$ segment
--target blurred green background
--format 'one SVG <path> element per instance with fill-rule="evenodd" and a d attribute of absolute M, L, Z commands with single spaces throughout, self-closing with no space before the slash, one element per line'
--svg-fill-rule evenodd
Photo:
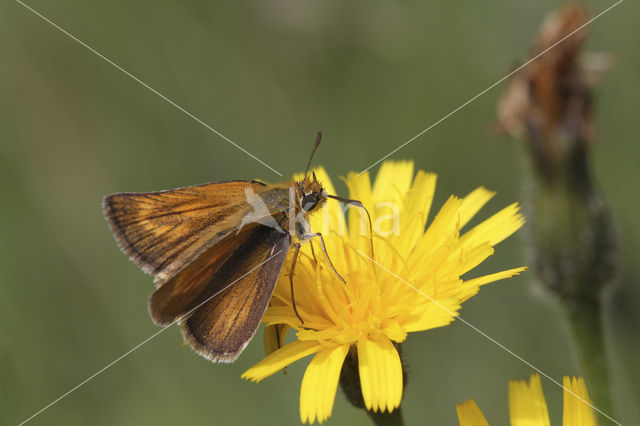
<path fill-rule="evenodd" d="M 287 176 L 304 168 L 317 129 L 325 136 L 316 158 L 335 177 L 363 169 L 507 73 L 528 51 L 543 15 L 563 3 L 549 0 L 480 2 L 323 0 L 212 1 L 98 2 L 29 0 L 29 5 Z M 158 330 L 148 318 L 146 302 L 153 283 L 119 252 L 102 216 L 100 201 L 105 194 L 123 191 L 150 191 L 219 180 L 254 178 L 277 182 L 282 179 L 20 5 L 10 0 L 0 5 L 0 222 L 0 424 L 17 424 Z M 184 347 L 177 327 L 158 336 L 34 419 L 31 424 L 158 424 L 267 425 L 298 424 L 298 394 L 305 361 L 257 385 L 241 380 L 239 375 L 263 356 L 262 331 L 234 365 L 213 365 Z M 639 314 L 640 238 L 639 146 L 637 133 L 640 78 L 639 4 L 627 0 L 592 25 L 587 49 L 615 53 L 618 66 L 607 73 L 597 94 L 597 140 L 592 157 L 595 175 L 612 209 L 620 238 L 621 284 L 607 308 L 606 323 L 612 358 L 618 416 L 625 425 L 640 424 Z M 455 404 L 474 397 L 492 425 L 508 423 L 507 380 L 528 378 L 532 370 L 460 322 L 446 328 L 411 335 L 404 348 L 410 371 L 403 407 L 407 424 L 456 424 Z M 502 85 L 483 96 L 392 157 L 415 160 L 417 167 L 439 173 L 437 207 L 452 193 L 462 195 L 482 184 L 499 194 L 480 214 L 485 216 L 522 197 L 522 146 L 490 131 Z M 462 308 L 463 317 L 556 379 L 579 373 L 559 307 L 532 289 L 533 273 L 527 272 L 520 277 L 488 286 Z M 523 232 L 498 246 L 496 256 L 477 270 L 478 274 L 526 264 Z M 368 417 L 348 404 L 339 390 L 330 424 L 369 425 Z M 561 413 L 562 389 L 542 379 L 553 421 L 558 424 Z M 613 2 L 590 0 L 587 4 L 595 15 Z"/>

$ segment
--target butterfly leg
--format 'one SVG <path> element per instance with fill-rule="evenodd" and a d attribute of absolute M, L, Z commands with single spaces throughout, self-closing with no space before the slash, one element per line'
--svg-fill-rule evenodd
<path fill-rule="evenodd" d="M 313 249 L 313 244 L 310 244 L 310 246 L 312 254 L 315 264 L 317 264 L 317 262 L 318 262 L 316 257 L 314 247 Z"/>
<path fill-rule="evenodd" d="M 294 312 L 298 318 L 301 322 L 302 326 L 304 326 L 304 321 L 300 315 L 297 309 L 295 301 L 294 292 L 294 282 L 293 280 L 294 272 L 301 246 L 301 243 L 295 243 L 295 247 L 293 257 L 292 264 L 289 276 L 290 280 L 290 289 L 292 305 Z"/>
<path fill-rule="evenodd" d="M 327 252 L 325 243 L 323 237 L 321 233 L 308 233 L 310 234 L 305 234 L 301 236 L 301 240 L 308 240 L 312 238 L 319 238 L 321 245 L 323 251 L 325 255 L 332 270 L 343 283 L 346 284 L 345 280 L 338 272 L 334 266 Z"/>

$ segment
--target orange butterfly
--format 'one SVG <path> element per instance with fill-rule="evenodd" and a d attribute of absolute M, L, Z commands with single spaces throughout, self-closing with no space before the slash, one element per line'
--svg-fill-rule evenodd
<path fill-rule="evenodd" d="M 186 340 L 196 352 L 214 362 L 231 362 L 236 359 L 254 335 L 265 311 L 290 248 L 294 247 L 293 265 L 290 280 L 293 300 L 293 271 L 301 243 L 317 236 L 326 254 L 321 233 L 311 233 L 307 215 L 324 204 L 328 197 L 364 208 L 360 202 L 327 194 L 314 175 L 308 177 L 309 165 L 322 136 L 319 132 L 303 180 L 279 185 L 269 185 L 256 181 L 233 181 L 212 183 L 150 193 L 117 193 L 105 197 L 103 203 L 104 214 L 122 251 L 142 269 L 153 276 L 157 287 L 149 299 L 149 311 L 153 322 L 164 327 L 179 321 Z"/>

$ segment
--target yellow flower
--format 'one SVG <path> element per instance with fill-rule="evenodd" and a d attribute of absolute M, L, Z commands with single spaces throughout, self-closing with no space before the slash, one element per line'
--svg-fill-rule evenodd
<path fill-rule="evenodd" d="M 364 402 L 368 410 L 391 412 L 400 405 L 403 390 L 402 367 L 396 344 L 404 341 L 408 333 L 444 326 L 453 321 L 464 301 L 475 295 L 481 285 L 516 275 L 525 268 L 517 268 L 464 281 L 461 277 L 492 254 L 494 246 L 520 228 L 524 221 L 516 204 L 511 205 L 466 232 L 460 231 L 495 193 L 480 187 L 464 198 L 450 197 L 425 231 L 427 220 L 435 189 L 436 175 L 420 171 L 414 176 L 412 162 L 384 162 L 372 188 L 368 174 L 349 173 L 345 180 L 352 199 L 360 200 L 371 214 L 374 234 L 372 239 L 363 209 L 351 207 L 345 216 L 339 203 L 330 199 L 323 210 L 310 218 L 311 230 L 323 233 L 329 257 L 346 284 L 339 279 L 330 267 L 316 238 L 303 246 L 295 269 L 294 295 L 297 308 L 304 322 L 304 328 L 293 310 L 288 273 L 291 262 L 287 262 L 265 315 L 265 347 L 275 350 L 284 339 L 282 334 L 291 328 L 297 330 L 297 340 L 280 347 L 243 374 L 243 378 L 258 382 L 299 359 L 315 353 L 303 377 L 300 396 L 301 422 L 325 421 L 331 414 L 342 365 L 350 350 L 357 352 L 359 374 Z M 336 194 L 326 171 L 320 168 L 314 171 L 329 194 Z M 374 257 L 370 259 L 372 241 Z"/>
<path fill-rule="evenodd" d="M 532 374 L 528 384 L 524 381 L 511 381 L 509 385 L 509 411 L 512 426 L 549 426 L 550 422 L 546 403 L 543 393 L 539 374 Z M 595 414 L 591 404 L 583 378 L 570 378 L 566 375 L 563 379 L 564 392 L 563 397 L 563 426 L 596 426 Z M 469 400 L 456 406 L 460 426 L 489 426 L 487 422 L 479 408 L 473 400 Z"/>

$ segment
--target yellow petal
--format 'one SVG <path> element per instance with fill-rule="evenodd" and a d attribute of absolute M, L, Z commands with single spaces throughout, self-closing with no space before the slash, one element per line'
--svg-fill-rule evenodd
<path fill-rule="evenodd" d="M 449 255 L 448 244 L 457 239 L 459 228 L 459 210 L 462 203 L 462 200 L 452 195 L 442 207 L 416 245 L 408 260 L 408 268 L 419 273 L 424 270 L 434 270 L 437 266 L 441 266 L 440 260 L 432 256 L 433 252 L 439 249 L 444 249 Z"/>
<path fill-rule="evenodd" d="M 476 267 L 494 253 L 494 248 L 487 242 L 473 247 L 468 247 L 468 245 L 460 245 L 457 250 L 453 251 L 450 256 L 450 260 L 458 275 L 462 275 Z"/>
<path fill-rule="evenodd" d="M 428 301 L 422 313 L 414 319 L 406 322 L 404 326 L 406 331 L 409 332 L 421 331 L 435 328 L 447 325 L 455 319 L 460 308 L 457 298 L 449 297 L 451 298 L 441 299 L 437 300 L 438 304 L 432 301 Z M 418 293 L 417 292 L 416 297 L 425 297 Z"/>
<path fill-rule="evenodd" d="M 403 326 L 397 321 L 392 319 L 387 319 L 381 322 L 380 328 L 389 339 L 398 343 L 400 343 L 405 340 L 407 336 L 407 332 Z"/>
<path fill-rule="evenodd" d="M 596 420 L 593 408 L 588 404 L 592 404 L 587 391 L 584 378 L 570 378 L 566 376 L 563 379 L 563 385 L 565 388 L 563 395 L 563 426 L 596 426 Z"/>
<path fill-rule="evenodd" d="M 323 346 L 319 343 L 315 341 L 294 341 L 273 352 L 258 363 L 243 373 L 241 377 L 245 379 L 257 382 L 275 373 L 290 364 L 306 356 L 310 355 L 319 351 Z"/>
<path fill-rule="evenodd" d="M 488 426 L 488 423 L 476 403 L 472 400 L 468 400 L 463 403 L 456 406 L 458 418 L 460 426 Z"/>
<path fill-rule="evenodd" d="M 372 196 L 370 179 L 368 171 L 359 175 L 351 171 L 344 180 L 349 190 L 349 198 L 360 201 L 367 211 L 353 205 L 347 206 L 348 228 L 349 239 L 356 248 L 363 250 L 368 246 L 370 240 L 369 229 L 369 224 L 367 212 L 372 216 L 372 220 L 375 220 L 375 204 Z"/>
<path fill-rule="evenodd" d="M 479 187 L 464 198 L 460 211 L 460 227 L 462 227 L 469 222 L 472 217 L 497 193 L 488 190 L 482 187 Z"/>
<path fill-rule="evenodd" d="M 465 281 L 465 286 L 479 286 L 483 285 L 500 280 L 516 276 L 527 269 L 527 267 L 519 267 L 479 277 L 471 280 Z"/>
<path fill-rule="evenodd" d="M 325 235 L 329 235 L 331 231 L 335 231 L 342 235 L 346 234 L 346 224 L 344 216 L 340 208 L 340 203 L 334 200 L 327 200 L 320 213 L 315 214 L 315 218 L 322 218 L 320 219 L 315 219 L 322 224 L 320 225 L 311 223 L 311 229 L 315 232 L 321 232 Z M 337 195 L 334 187 L 329 176 L 323 167 L 319 167 L 313 170 L 316 174 L 318 180 L 323 186 L 327 193 L 333 195 Z"/>
<path fill-rule="evenodd" d="M 389 236 L 389 242 L 393 244 L 395 248 L 403 258 L 407 257 L 424 233 L 425 228 L 434 194 L 437 176 L 423 171 L 418 171 L 410 191 L 406 193 L 405 198 L 403 201 L 404 205 L 394 226 L 399 228 L 397 235 L 393 232 Z"/>
<path fill-rule="evenodd" d="M 518 204 L 514 203 L 495 214 L 491 217 L 464 234 L 461 238 L 461 242 L 473 245 L 488 242 L 492 245 L 496 245 L 515 232 L 524 224 L 525 220 L 523 216 L 519 213 L 520 208 Z"/>
<path fill-rule="evenodd" d="M 423 225 L 422 233 L 429 213 L 434 196 L 437 178 L 436 174 L 426 172 L 419 170 L 415 178 L 407 201 L 405 207 L 406 213 L 419 213 L 423 215 L 425 223 L 421 224 Z"/>
<path fill-rule="evenodd" d="M 270 324 L 286 324 L 294 328 L 300 326 L 300 321 L 294 313 L 290 304 L 285 306 L 270 306 L 263 317 L 263 322 Z M 309 328 L 324 329 L 331 324 L 324 318 L 310 314 L 302 309 L 301 307 L 296 307 L 305 320 L 305 324 Z M 299 300 L 304 300 L 301 296 L 302 291 L 297 291 L 296 296 L 297 304 L 301 304 Z M 290 296 L 288 293 L 287 298 L 288 303 L 290 303 Z M 286 286 L 288 291 L 289 284 L 287 281 Z"/>
<path fill-rule="evenodd" d="M 390 412 L 398 407 L 402 399 L 403 381 L 402 367 L 398 352 L 390 340 L 384 334 L 377 337 L 362 337 L 357 343 L 359 370 L 362 392 L 365 404 L 368 410 Z"/>
<path fill-rule="evenodd" d="M 512 426 L 549 426 L 550 424 L 547 407 L 542 388 L 539 374 L 531 374 L 529 385 L 524 381 L 510 381 L 509 388 L 509 411 Z"/>
<path fill-rule="evenodd" d="M 268 355 L 272 353 L 278 349 L 284 346 L 284 341 L 287 332 L 290 328 L 290 326 L 283 324 L 278 324 L 274 325 L 266 325 L 264 331 L 264 338 L 265 354 Z"/>
<path fill-rule="evenodd" d="M 372 209 L 374 207 L 369 173 L 367 172 L 360 174 L 353 172 L 349 172 L 346 178 L 343 179 L 347 186 L 349 191 L 349 198 L 362 202 L 368 209 Z"/>
<path fill-rule="evenodd" d="M 414 166 L 413 161 L 385 161 L 381 166 L 376 176 L 375 182 L 373 186 L 373 193 L 376 201 L 392 202 L 399 205 L 404 195 L 410 188 L 413 178 L 413 172 Z"/>
<path fill-rule="evenodd" d="M 317 353 L 311 361 L 307 368 L 302 381 L 300 396 L 300 414 L 302 423 L 312 423 L 316 420 L 321 423 L 331 416 L 334 401 L 341 369 L 345 358 L 349 350 L 349 345 L 343 345 L 336 348 L 330 348 L 324 349 Z"/>

